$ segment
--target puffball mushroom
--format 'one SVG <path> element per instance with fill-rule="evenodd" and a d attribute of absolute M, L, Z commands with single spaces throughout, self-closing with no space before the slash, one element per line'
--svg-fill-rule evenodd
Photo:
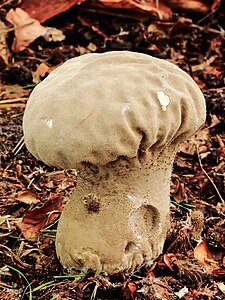
<path fill-rule="evenodd" d="M 104 272 L 110 275 L 121 271 L 130 272 L 142 264 L 150 261 L 161 253 L 169 223 L 169 202 L 170 179 L 174 157 L 180 142 L 192 136 L 204 122 L 206 113 L 204 97 L 197 85 L 189 75 L 170 62 L 139 53 L 124 51 L 114 51 L 101 54 L 88 54 L 69 60 L 52 72 L 45 80 L 35 87 L 28 101 L 24 116 L 23 125 L 25 142 L 28 149 L 35 157 L 48 165 L 64 168 L 75 168 L 79 170 L 77 189 L 69 198 L 59 221 L 56 239 L 56 253 L 62 265 L 72 270 Z"/>

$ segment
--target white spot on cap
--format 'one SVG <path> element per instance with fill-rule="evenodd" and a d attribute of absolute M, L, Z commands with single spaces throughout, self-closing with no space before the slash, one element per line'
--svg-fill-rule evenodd
<path fill-rule="evenodd" d="M 123 115 L 127 114 L 130 110 L 130 108 L 129 103 L 124 103 L 124 104 L 121 111 L 122 115 Z"/>
<path fill-rule="evenodd" d="M 51 119 L 46 119 L 46 125 L 51 129 L 53 125 L 53 120 Z"/>
<path fill-rule="evenodd" d="M 157 96 L 160 103 L 162 107 L 162 110 L 165 111 L 166 111 L 166 109 L 170 102 L 170 99 L 168 95 L 167 95 L 162 91 L 157 91 Z"/>

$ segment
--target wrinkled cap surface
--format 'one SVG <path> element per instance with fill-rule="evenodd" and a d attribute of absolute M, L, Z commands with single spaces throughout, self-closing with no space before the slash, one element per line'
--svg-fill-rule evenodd
<path fill-rule="evenodd" d="M 26 107 L 23 123 L 25 142 L 28 149 L 36 158 L 49 165 L 65 168 L 73 168 L 82 162 L 86 162 L 96 165 L 103 165 L 116 160 L 120 157 L 135 158 L 141 153 L 146 153 L 150 150 L 164 148 L 173 143 L 178 143 L 190 137 L 205 121 L 205 101 L 202 93 L 196 84 L 189 75 L 170 62 L 143 54 L 126 51 L 113 51 L 102 54 L 87 54 L 67 61 L 55 70 L 42 82 L 36 86 L 31 94 Z"/>

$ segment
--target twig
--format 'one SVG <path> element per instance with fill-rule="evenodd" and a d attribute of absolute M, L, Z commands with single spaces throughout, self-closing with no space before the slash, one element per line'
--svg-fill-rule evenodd
<path fill-rule="evenodd" d="M 23 103 L 13 103 L 11 104 L 0 104 L 0 108 L 2 109 L 9 108 L 15 108 L 19 107 L 23 108 L 27 105 Z"/>
<path fill-rule="evenodd" d="M 11 249 L 6 246 L 2 244 L 0 244 L 0 248 L 2 248 L 8 251 L 9 252 L 5 255 L 8 255 L 13 260 L 15 259 L 16 262 L 20 264 L 21 267 L 26 268 L 30 268 L 30 265 L 22 261 Z"/>
<path fill-rule="evenodd" d="M 96 284 L 92 293 L 90 300 L 94 300 L 96 298 L 97 290 L 99 286 L 99 284 L 96 280 Z"/>
<path fill-rule="evenodd" d="M 13 3 L 13 0 L 9 0 L 7 1 L 6 1 L 0 5 L 0 9 L 1 8 L 11 3 L 12 1 Z"/>
<path fill-rule="evenodd" d="M 14 25 L 12 28 L 4 29 L 1 30 L 2 33 L 7 33 L 15 30 L 20 29 L 33 24 L 35 21 L 32 21 L 26 24 L 20 25 Z"/>
<path fill-rule="evenodd" d="M 198 25 L 203 22 L 203 21 L 207 19 L 211 16 L 220 8 L 220 4 L 218 5 L 214 8 L 215 9 L 210 12 L 205 16 L 198 21 L 197 22 Z"/>
<path fill-rule="evenodd" d="M 217 187 L 210 176 L 208 174 L 205 169 L 204 169 L 202 164 L 201 159 L 199 152 L 198 145 L 197 146 L 197 153 L 200 167 L 203 172 L 208 179 L 210 181 L 214 188 L 217 193 L 217 194 L 220 199 L 222 203 L 225 203 L 225 202 L 220 193 Z"/>
<path fill-rule="evenodd" d="M 36 186 L 38 185 L 34 184 L 34 182 L 35 178 L 32 178 L 29 183 L 27 187 L 27 189 L 30 189 L 31 185 L 33 185 L 35 189 L 38 189 L 36 190 L 40 191 L 42 190 L 38 187 Z"/>
<path fill-rule="evenodd" d="M 13 99 L 0 100 L 0 104 L 12 103 L 17 102 L 24 102 L 28 100 L 28 97 L 23 98 L 21 97 Z"/>
<path fill-rule="evenodd" d="M 22 137 L 12 151 L 12 153 L 16 156 L 23 147 L 25 144 L 23 135 Z"/>

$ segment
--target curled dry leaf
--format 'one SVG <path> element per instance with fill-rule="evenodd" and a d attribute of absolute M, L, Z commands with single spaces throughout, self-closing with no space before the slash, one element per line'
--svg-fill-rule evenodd
<path fill-rule="evenodd" d="M 137 288 L 136 284 L 133 282 L 129 282 L 128 285 L 128 287 L 131 293 L 132 300 L 135 300 L 135 295 Z"/>
<path fill-rule="evenodd" d="M 171 189 L 172 197 L 177 203 L 181 203 L 187 199 L 187 197 L 184 183 L 182 183 L 179 177 L 175 175 L 172 178 L 172 182 Z"/>
<path fill-rule="evenodd" d="M 52 17 L 68 10 L 75 5 L 79 5 L 85 2 L 91 7 L 113 9 L 126 9 L 143 12 L 147 14 L 151 14 L 162 19 L 166 19 L 171 18 L 172 12 L 165 0 L 157 1 L 148 0 L 144 1 L 124 0 L 117 1 L 109 0 L 66 0 L 68 1 L 62 0 L 57 1 L 51 0 L 36 0 L 32 1 L 28 0 L 23 0 L 20 7 L 29 13 L 33 17 L 37 19 L 41 22 L 45 21 Z"/>
<path fill-rule="evenodd" d="M 10 54 L 9 53 L 8 47 L 6 43 L 7 28 L 4 23 L 0 21 L 0 70 L 3 69 L 4 66 L 8 64 L 8 59 Z M 2 66 L 3 64 L 3 68 Z"/>
<path fill-rule="evenodd" d="M 172 262 L 173 264 L 172 260 L 168 255 L 164 254 L 163 256 L 163 260 L 167 267 L 172 271 L 174 271 L 173 267 L 172 266 Z"/>
<path fill-rule="evenodd" d="M 54 221 L 54 219 L 60 214 L 58 213 L 62 211 L 62 202 L 63 198 L 61 194 L 58 194 L 46 201 L 42 207 L 33 209 L 32 210 L 28 210 L 24 216 L 21 222 L 17 224 L 22 233 L 24 237 L 33 241 L 36 241 L 38 235 L 42 229 Z"/>
<path fill-rule="evenodd" d="M 36 203 L 40 202 L 38 195 L 33 191 L 29 190 L 24 190 L 26 191 L 22 191 L 17 194 L 16 199 L 20 201 L 21 202 L 28 204 L 38 204 Z"/>
<path fill-rule="evenodd" d="M 65 37 L 61 31 L 54 28 L 46 27 L 42 26 L 38 20 L 31 18 L 29 14 L 20 8 L 10 9 L 6 16 L 7 21 L 14 25 L 15 29 L 15 36 L 12 47 L 12 50 L 17 53 L 23 50 L 31 43 L 40 36 L 44 37 L 48 41 L 62 41 Z"/>
<path fill-rule="evenodd" d="M 167 19 L 171 17 L 172 13 L 171 9 L 170 8 L 165 0 L 157 1 L 148 0 L 144 1 L 123 0 L 119 1 L 107 0 L 91 0 L 91 4 L 95 6 L 102 7 L 104 7 L 116 9 L 125 9 L 136 10 L 142 11 L 142 12 L 151 14 L 160 18 L 161 19 Z"/>
<path fill-rule="evenodd" d="M 224 258 L 224 253 L 221 251 L 214 251 L 209 248 L 207 244 L 203 239 L 196 247 L 194 250 L 194 256 L 200 263 L 209 273 L 213 272 L 214 269 L 217 269 L 218 265 L 218 261 L 222 260 L 223 256 Z"/>
<path fill-rule="evenodd" d="M 208 13 L 218 5 L 218 0 L 214 0 L 212 5 L 211 2 L 212 1 L 196 0 L 169 0 L 167 1 L 169 5 L 169 6 L 177 10 L 187 11 L 199 13 L 203 14 L 207 14 Z"/>
<path fill-rule="evenodd" d="M 141 12 L 146 14 L 150 14 L 155 16 L 161 19 L 170 19 L 173 11 L 182 10 L 182 11 L 195 12 L 203 14 L 206 14 L 215 9 L 219 4 L 220 0 L 209 1 L 199 0 L 164 0 L 156 1 L 148 0 L 144 1 L 124 0 L 116 0 L 118 1 L 108 0 L 64 0 L 55 1 L 53 0 L 23 0 L 21 4 L 20 3 L 20 8 L 24 9 L 32 17 L 40 21 L 41 23 L 59 14 L 68 10 L 75 5 L 79 5 L 85 2 L 87 3 L 87 6 L 96 8 L 117 9 L 127 9 Z"/>

